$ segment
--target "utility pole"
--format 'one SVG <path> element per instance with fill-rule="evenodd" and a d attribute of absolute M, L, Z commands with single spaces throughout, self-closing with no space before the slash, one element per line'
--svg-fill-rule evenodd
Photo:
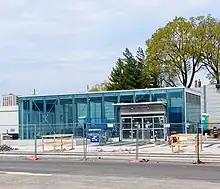
<path fill-rule="evenodd" d="M 87 159 L 86 155 L 87 157 L 87 144 L 86 131 L 87 130 L 86 127 L 86 123 L 84 123 L 83 128 L 83 150 L 84 154 L 83 152 L 84 156 L 83 159 L 86 160 Z"/>
<path fill-rule="evenodd" d="M 87 155 L 88 144 L 87 140 L 88 130 L 88 124 L 86 122 L 85 135 L 85 147 L 86 151 L 85 149 L 86 153 Z"/>
<path fill-rule="evenodd" d="M 139 125 L 137 122 L 136 127 L 137 125 L 136 138 L 136 160 L 138 160 L 139 156 Z"/>
<path fill-rule="evenodd" d="M 197 125 L 197 147 L 196 145 L 197 149 L 197 164 L 200 164 L 200 158 L 199 149 L 200 151 L 199 144 L 199 122 Z"/>
<path fill-rule="evenodd" d="M 37 158 L 37 128 L 35 123 L 34 127 L 35 135 L 35 151 L 34 154 L 36 160 Z"/>

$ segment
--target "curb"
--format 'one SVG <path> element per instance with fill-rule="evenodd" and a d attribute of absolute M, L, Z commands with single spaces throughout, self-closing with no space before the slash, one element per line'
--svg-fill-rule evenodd
<path fill-rule="evenodd" d="M 119 161 L 136 163 L 149 162 L 155 162 L 160 163 L 158 162 L 181 163 L 189 163 L 193 164 L 195 162 L 196 158 L 186 158 L 174 157 L 176 158 L 168 157 L 152 157 L 142 158 L 140 157 L 137 161 L 136 159 L 131 157 L 131 158 L 125 156 L 123 157 L 105 157 L 99 156 L 95 157 L 87 156 L 87 160 L 108 161 Z M 20 159 L 21 158 L 27 160 L 35 161 L 38 160 L 65 160 L 74 160 L 78 161 L 79 160 L 83 160 L 83 156 L 56 156 L 50 155 L 52 156 L 46 155 L 47 156 L 42 155 L 38 155 L 38 157 L 26 155 L 10 155 L 8 156 L 6 155 L 1 157 L 3 157 L 3 161 L 5 160 L 6 162 L 8 158 L 12 158 L 16 160 Z M 215 164 L 219 164 L 220 166 L 220 159 L 206 158 L 201 158 L 201 161 L 207 163 Z"/>

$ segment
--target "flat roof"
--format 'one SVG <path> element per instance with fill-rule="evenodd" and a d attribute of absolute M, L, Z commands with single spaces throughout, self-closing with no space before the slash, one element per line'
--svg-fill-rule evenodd
<path fill-rule="evenodd" d="M 186 92 L 188 92 L 192 94 L 196 94 L 195 95 L 201 96 L 201 91 L 195 90 L 197 89 L 190 88 L 186 88 Z"/>
<path fill-rule="evenodd" d="M 150 105 L 157 104 L 161 104 L 165 106 L 166 104 L 166 102 L 161 101 L 157 101 L 155 102 L 147 102 L 133 103 L 117 103 L 112 105 L 117 106 L 130 106 L 133 105 L 131 106 L 144 105 Z"/>
<path fill-rule="evenodd" d="M 53 96 L 59 96 L 72 95 L 89 94 L 96 94 L 109 93 L 113 93 L 130 92 L 147 91 L 165 90 L 183 89 L 186 88 L 182 86 L 180 87 L 173 87 L 157 88 L 152 88 L 138 89 L 126 90 L 122 90 L 106 91 L 100 91 L 88 92 L 88 91 L 76 93 L 68 93 L 52 94 L 40 94 L 36 95 L 32 94 L 28 95 L 20 95 L 19 98 L 26 97 L 36 97 Z"/>

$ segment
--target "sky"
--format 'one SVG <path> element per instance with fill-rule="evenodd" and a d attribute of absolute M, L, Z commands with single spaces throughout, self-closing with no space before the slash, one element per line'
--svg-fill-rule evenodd
<path fill-rule="evenodd" d="M 70 93 L 85 91 L 88 84 L 90 86 L 108 79 L 109 74 L 116 61 L 122 54 L 126 47 L 135 53 L 138 47 L 145 48 L 145 42 L 158 28 L 162 27 L 176 16 L 182 16 L 187 17 L 210 14 L 215 17 L 219 17 L 220 0 L 111 0 L 6 0 L 0 0 L 0 94 L 4 94 L 13 93 L 19 95 L 27 95 L 32 94 L 34 87 L 37 94 Z M 206 83 L 203 73 L 196 76 Z"/>

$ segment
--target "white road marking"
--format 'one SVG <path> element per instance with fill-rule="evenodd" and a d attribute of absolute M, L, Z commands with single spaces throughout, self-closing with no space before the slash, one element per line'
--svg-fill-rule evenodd
<path fill-rule="evenodd" d="M 0 172 L 2 174 L 18 175 L 35 176 L 47 176 L 48 177 L 53 175 L 51 174 L 46 174 L 40 173 L 36 173 L 22 172 L 2 172 L 4 171 Z"/>

